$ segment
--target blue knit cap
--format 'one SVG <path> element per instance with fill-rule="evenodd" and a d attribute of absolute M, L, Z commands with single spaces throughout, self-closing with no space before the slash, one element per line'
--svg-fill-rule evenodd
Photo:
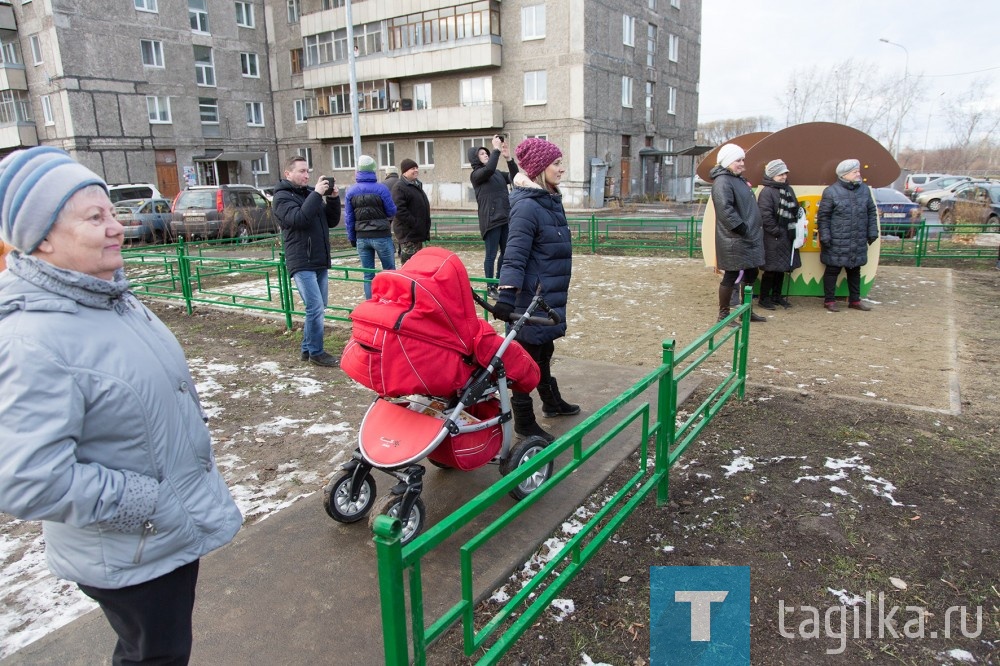
<path fill-rule="evenodd" d="M 102 178 L 70 157 L 68 153 L 53 147 L 41 146 L 13 152 L 0 162 L 0 238 L 25 254 L 31 254 L 47 236 L 61 211 L 71 196 L 84 187 L 94 184 L 101 185 L 107 192 L 107 185 Z"/>

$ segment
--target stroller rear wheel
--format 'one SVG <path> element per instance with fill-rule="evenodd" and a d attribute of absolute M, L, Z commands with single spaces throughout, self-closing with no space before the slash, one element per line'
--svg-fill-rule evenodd
<path fill-rule="evenodd" d="M 362 482 L 357 499 L 352 501 L 351 494 L 353 470 L 344 470 L 334 477 L 324 489 L 324 496 L 323 501 L 326 512 L 333 519 L 343 523 L 352 523 L 361 520 L 368 514 L 375 502 L 377 493 L 375 481 L 371 474 L 367 474 Z"/>
<path fill-rule="evenodd" d="M 399 516 L 403 496 L 390 494 L 376 500 L 375 507 L 369 518 L 369 526 L 374 527 L 374 519 L 380 515 L 386 515 L 395 518 L 399 518 L 402 522 L 401 543 L 405 545 L 423 531 L 426 511 L 423 501 L 418 496 L 407 517 Z"/>
<path fill-rule="evenodd" d="M 500 473 L 504 476 L 509 474 L 543 451 L 548 444 L 547 440 L 539 436 L 532 436 L 523 439 L 514 445 L 509 456 L 500 462 Z M 551 476 L 553 469 L 553 463 L 549 462 L 524 480 L 508 493 L 512 498 L 519 501 L 529 495 Z"/>

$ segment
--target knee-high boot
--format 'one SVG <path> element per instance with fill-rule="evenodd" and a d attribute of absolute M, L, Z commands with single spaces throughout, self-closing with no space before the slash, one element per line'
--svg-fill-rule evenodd
<path fill-rule="evenodd" d="M 555 377 L 550 377 L 548 383 L 540 382 L 537 389 L 542 401 L 542 410 L 543 414 L 546 418 L 561 416 L 575 415 L 580 413 L 580 406 L 576 404 L 571 404 L 562 399 L 558 387 Z"/>
<path fill-rule="evenodd" d="M 736 282 L 731 289 L 732 291 L 728 303 L 730 307 L 734 307 L 740 305 L 742 302 L 743 295 L 742 290 L 742 285 L 740 282 Z"/>
<path fill-rule="evenodd" d="M 731 299 L 737 286 L 725 286 L 720 283 L 719 290 L 719 309 L 717 321 L 721 321 L 730 315 Z M 738 322 L 731 322 L 731 326 L 737 326 Z"/>
<path fill-rule="evenodd" d="M 533 408 L 533 402 L 530 394 L 511 391 L 511 405 L 513 416 L 515 433 L 523 437 L 540 436 L 550 443 L 554 441 L 555 437 L 540 427 L 537 423 Z"/>

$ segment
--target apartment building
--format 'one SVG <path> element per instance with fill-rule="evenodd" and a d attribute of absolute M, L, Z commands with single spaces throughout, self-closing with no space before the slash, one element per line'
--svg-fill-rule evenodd
<path fill-rule="evenodd" d="M 262 185 L 275 183 L 288 156 L 305 155 L 316 172 L 334 175 L 342 186 L 353 182 L 355 160 L 351 106 L 351 60 L 357 89 L 360 147 L 384 168 L 409 158 L 417 161 L 431 201 L 437 207 L 473 207 L 467 148 L 488 144 L 495 133 L 504 133 L 512 147 L 527 136 L 542 136 L 562 147 L 568 169 L 563 188 L 567 207 L 597 206 L 606 198 L 662 194 L 675 174 L 674 153 L 693 145 L 697 119 L 701 0 L 474 0 L 353 0 L 349 9 L 343 0 L 0 0 L 0 153 L 35 144 L 57 145 L 112 182 L 154 182 L 165 195 L 191 184 L 238 182 Z M 348 11 L 353 28 L 353 55 L 349 50 Z"/>

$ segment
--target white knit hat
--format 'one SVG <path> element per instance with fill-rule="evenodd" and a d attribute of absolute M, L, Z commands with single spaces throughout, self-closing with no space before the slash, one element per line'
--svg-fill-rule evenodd
<path fill-rule="evenodd" d="M 717 163 L 724 168 L 728 168 L 729 165 L 736 161 L 745 157 L 745 153 L 742 148 L 735 144 L 730 143 L 722 146 L 718 153 L 718 159 Z"/>

